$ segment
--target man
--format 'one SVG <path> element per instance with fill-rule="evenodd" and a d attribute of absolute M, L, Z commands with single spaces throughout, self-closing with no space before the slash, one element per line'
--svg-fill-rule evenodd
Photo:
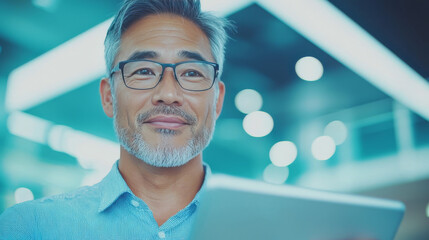
<path fill-rule="evenodd" d="M 202 161 L 202 151 L 210 143 L 216 120 L 222 109 L 225 87 L 220 78 L 224 56 L 224 47 L 227 37 L 224 28 L 229 24 L 224 20 L 200 11 L 200 3 L 196 0 L 125 0 L 108 31 L 105 42 L 105 56 L 109 76 L 101 80 L 100 91 L 104 112 L 114 120 L 114 126 L 120 142 L 120 158 L 111 171 L 98 185 L 82 188 L 70 193 L 15 205 L 4 212 L 0 218 L 0 239 L 159 239 L 188 239 L 195 212 L 198 208 L 200 190 L 209 171 Z"/>

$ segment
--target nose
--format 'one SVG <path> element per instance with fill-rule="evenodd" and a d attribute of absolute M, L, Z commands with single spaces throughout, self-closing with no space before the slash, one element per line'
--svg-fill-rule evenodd
<path fill-rule="evenodd" d="M 158 85 L 154 90 L 152 98 L 152 104 L 155 105 L 163 104 L 181 106 L 183 103 L 183 91 L 176 80 L 174 75 L 173 68 L 169 67 L 165 69 L 161 79 Z"/>

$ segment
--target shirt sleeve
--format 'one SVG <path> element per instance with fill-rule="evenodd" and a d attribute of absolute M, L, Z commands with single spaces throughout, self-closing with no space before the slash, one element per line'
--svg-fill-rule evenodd
<path fill-rule="evenodd" d="M 34 220 L 33 211 L 27 211 L 24 204 L 19 204 L 6 209 L 0 216 L 0 239 L 9 239 L 13 240 L 18 239 L 34 239 L 33 232 L 34 224 Z"/>

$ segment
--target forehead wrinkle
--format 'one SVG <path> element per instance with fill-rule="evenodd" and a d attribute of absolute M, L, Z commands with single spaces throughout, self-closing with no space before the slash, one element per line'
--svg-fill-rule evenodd
<path fill-rule="evenodd" d="M 171 52 L 166 55 L 174 55 L 179 54 L 179 51 L 183 50 L 191 52 L 195 52 L 199 54 L 210 61 L 214 61 L 210 42 L 207 36 L 198 25 L 191 21 L 183 18 L 179 16 L 163 14 L 164 15 L 151 15 L 139 20 L 129 27 L 124 33 L 121 38 L 121 44 L 119 48 L 119 53 L 115 61 L 126 58 L 131 55 L 127 50 L 154 51 L 158 53 L 157 59 L 166 53 L 164 50 Z M 170 47 L 178 44 L 183 46 L 178 49 Z"/>
<path fill-rule="evenodd" d="M 140 31 L 136 33 L 134 39 L 139 38 L 139 42 L 142 41 L 148 41 L 153 40 L 162 39 L 164 43 L 174 42 L 176 40 L 181 40 L 187 42 L 193 43 L 197 45 L 203 44 L 205 41 L 209 42 L 205 35 L 204 36 L 200 36 L 194 37 L 198 34 L 193 33 L 193 36 L 190 36 L 183 33 L 183 29 L 178 29 L 174 28 L 170 29 L 161 29 L 157 28 L 155 29 L 151 29 L 144 31 Z M 126 36 L 124 33 L 124 37 Z"/>

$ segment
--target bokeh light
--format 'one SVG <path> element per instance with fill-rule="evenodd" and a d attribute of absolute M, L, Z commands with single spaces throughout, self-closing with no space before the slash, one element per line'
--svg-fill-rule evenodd
<path fill-rule="evenodd" d="M 58 5 L 58 0 L 33 0 L 31 1 L 34 6 L 38 7 L 47 11 L 51 11 L 52 12 L 56 10 Z"/>
<path fill-rule="evenodd" d="M 289 175 L 289 168 L 287 167 L 278 167 L 272 164 L 269 164 L 265 169 L 263 173 L 263 178 L 265 182 L 276 184 L 283 184 L 287 179 Z"/>
<path fill-rule="evenodd" d="M 298 60 L 295 66 L 295 70 L 298 76 L 302 79 L 308 81 L 314 81 L 318 80 L 322 77 L 323 73 L 323 66 L 321 62 L 316 58 L 309 56 L 302 58 Z"/>
<path fill-rule="evenodd" d="M 331 122 L 325 127 L 324 131 L 324 135 L 326 136 L 330 136 L 334 141 L 336 145 L 338 145 L 342 144 L 346 140 L 348 133 L 347 128 L 343 122 L 341 121 L 336 120 Z"/>
<path fill-rule="evenodd" d="M 243 121 L 243 127 L 246 132 L 247 133 L 251 136 L 256 137 L 262 137 L 267 135 L 272 131 L 274 124 L 273 119 L 268 113 L 261 111 L 256 111 L 246 115 L 246 116 Z"/>
<path fill-rule="evenodd" d="M 314 140 L 311 147 L 311 151 L 315 159 L 320 160 L 326 160 L 332 157 L 334 154 L 336 150 L 336 146 L 334 140 L 329 136 L 320 136 Z"/>
<path fill-rule="evenodd" d="M 16 188 L 14 195 L 16 204 L 17 203 L 21 203 L 27 201 L 33 200 L 34 198 L 34 196 L 31 190 L 27 188 L 21 187 L 17 189 Z"/>
<path fill-rule="evenodd" d="M 263 100 L 261 95 L 256 91 L 252 89 L 244 89 L 237 94 L 235 98 L 235 105 L 239 111 L 245 114 L 248 114 L 252 112 L 260 110 L 263 104 Z"/>
<path fill-rule="evenodd" d="M 292 142 L 288 141 L 280 141 L 273 145 L 270 150 L 269 154 L 271 162 L 276 166 L 280 167 L 284 167 L 289 165 L 294 162 L 297 156 L 297 149 L 296 145 Z"/>

